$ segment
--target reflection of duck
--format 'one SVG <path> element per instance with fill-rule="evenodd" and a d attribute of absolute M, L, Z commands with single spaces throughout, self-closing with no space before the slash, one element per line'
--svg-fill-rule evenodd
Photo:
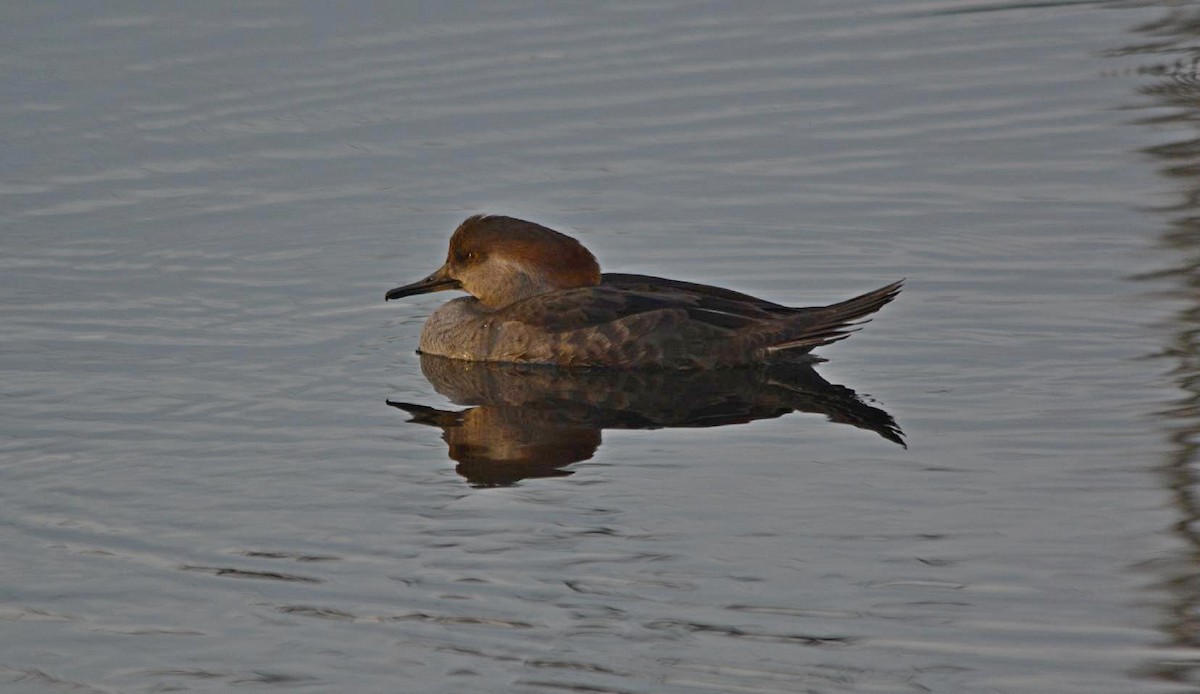
<path fill-rule="evenodd" d="M 723 288 L 640 275 L 601 273 L 593 255 L 573 238 L 530 222 L 502 216 L 473 216 L 464 221 L 452 235 L 446 263 L 426 279 L 388 291 L 386 299 L 457 288 L 473 295 L 449 301 L 430 316 L 420 337 L 420 351 L 462 360 L 609 367 L 655 366 L 686 369 L 709 368 L 772 361 L 806 354 L 814 348 L 845 338 L 855 323 L 892 300 L 900 290 L 900 282 L 827 307 L 791 308 Z"/>
<path fill-rule="evenodd" d="M 413 422 L 441 427 L 451 458 L 459 462 L 457 471 L 471 483 L 480 486 L 509 485 L 525 478 L 568 475 L 562 467 L 590 458 L 601 443 L 601 429 L 652 429 L 668 427 L 706 427 L 739 424 L 798 411 L 825 414 L 830 420 L 873 431 L 888 440 L 904 446 L 902 433 L 889 413 L 863 402 L 851 389 L 827 382 L 808 365 L 792 363 L 703 371 L 635 370 L 564 370 L 542 366 L 480 363 L 468 364 L 430 355 L 421 355 L 422 370 L 437 391 L 457 404 L 472 406 L 460 411 L 446 411 L 420 405 L 389 401 L 389 405 L 413 414 Z"/>

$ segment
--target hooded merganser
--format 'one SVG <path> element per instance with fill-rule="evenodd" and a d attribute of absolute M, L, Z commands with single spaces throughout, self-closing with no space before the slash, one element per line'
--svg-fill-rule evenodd
<path fill-rule="evenodd" d="M 593 255 L 575 239 L 538 224 L 510 217 L 475 215 L 465 220 L 453 233 L 446 262 L 426 279 L 387 291 L 385 300 L 457 288 L 472 295 L 455 299 L 438 308 L 424 324 L 418 351 L 460 360 L 616 368 L 655 367 L 690 369 L 716 368 L 802 357 L 816 348 L 848 337 L 860 320 L 897 297 L 903 280 L 854 298 L 824 307 L 792 308 L 720 287 L 642 275 L 601 272 Z"/>

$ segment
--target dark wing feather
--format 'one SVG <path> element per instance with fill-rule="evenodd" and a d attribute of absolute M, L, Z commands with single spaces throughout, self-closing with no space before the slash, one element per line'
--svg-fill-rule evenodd
<path fill-rule="evenodd" d="M 684 288 L 610 285 L 606 283 L 596 287 L 587 287 L 546 294 L 514 304 L 497 312 L 496 320 L 513 321 L 539 326 L 554 332 L 564 332 L 601 325 L 648 312 L 668 310 L 684 311 L 690 319 L 724 330 L 735 331 L 758 325 L 766 315 L 752 308 L 747 316 L 746 307 L 728 299 L 716 298 L 709 300 Z"/>
<path fill-rule="evenodd" d="M 512 304 L 496 312 L 495 320 L 501 322 L 510 321 L 527 324 L 554 333 L 571 331 L 609 323 L 624 317 L 666 308 L 661 300 L 636 294 L 597 287 L 584 287 L 545 294 Z"/>
<path fill-rule="evenodd" d="M 719 310 L 728 310 L 732 307 L 743 312 L 747 307 L 760 311 L 765 315 L 775 315 L 795 311 L 796 309 L 725 288 L 683 281 L 644 275 L 620 273 L 604 273 L 601 277 L 602 286 L 608 286 L 647 292 L 683 294 L 692 297 L 701 307 Z"/>

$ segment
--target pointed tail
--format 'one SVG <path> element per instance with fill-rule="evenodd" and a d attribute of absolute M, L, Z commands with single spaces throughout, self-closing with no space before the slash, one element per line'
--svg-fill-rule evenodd
<path fill-rule="evenodd" d="M 780 335 L 780 340 L 765 348 L 770 355 L 792 350 L 803 350 L 796 353 L 806 353 L 816 347 L 832 343 L 846 338 L 868 320 L 859 320 L 877 311 L 896 297 L 899 293 L 905 280 L 903 279 L 876 290 L 826 307 L 803 309 L 790 321 L 793 327 Z"/>

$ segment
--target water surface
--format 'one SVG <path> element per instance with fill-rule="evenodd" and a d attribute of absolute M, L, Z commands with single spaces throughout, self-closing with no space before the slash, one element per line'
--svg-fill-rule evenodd
<path fill-rule="evenodd" d="M 33 4 L 9 9 L 0 31 L 7 97 L 0 114 L 0 513 L 0 683 L 13 691 L 221 691 L 272 688 L 375 692 L 1179 692 L 1196 687 L 1195 389 L 1195 18 L 1187 7 L 1150 3 L 829 2 L 725 8 L 674 1 L 568 5 L 527 2 L 462 7 L 243 3 L 180 6 Z M 453 226 L 473 212 L 517 214 L 574 234 L 610 269 L 710 282 L 798 306 L 832 302 L 907 276 L 907 290 L 858 335 L 824 350 L 805 401 L 755 401 L 765 385 L 703 384 L 724 398 L 709 406 L 683 384 L 513 381 L 485 399 L 489 375 L 432 372 L 414 352 L 421 323 L 446 294 L 383 304 L 383 291 L 435 269 Z M 475 454 L 441 424 L 471 407 Z M 497 454 L 540 462 L 531 470 L 488 466 Z M 678 410 L 649 396 L 678 391 Z M 909 448 L 887 439 L 892 416 Z"/>

